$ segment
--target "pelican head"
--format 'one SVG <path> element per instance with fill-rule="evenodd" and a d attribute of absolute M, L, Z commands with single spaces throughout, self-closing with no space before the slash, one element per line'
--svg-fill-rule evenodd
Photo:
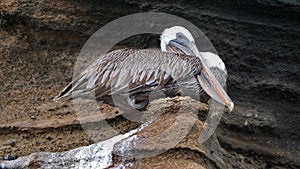
<path fill-rule="evenodd" d="M 228 96 L 222 86 L 211 71 L 210 69 L 218 68 L 220 73 L 225 74 L 224 79 L 220 79 L 224 82 L 226 82 L 227 73 L 225 65 L 218 55 L 210 52 L 199 52 L 194 39 L 191 33 L 185 28 L 181 26 L 174 26 L 164 30 L 160 36 L 161 44 L 161 50 L 165 52 L 169 52 L 180 53 L 187 55 L 199 57 L 203 65 L 202 73 L 198 76 L 198 80 L 202 87 L 206 92 L 210 96 L 214 99 L 228 107 L 229 111 L 232 111 L 234 104 Z"/>
<path fill-rule="evenodd" d="M 173 27 L 165 29 L 162 33 L 160 37 L 161 37 L 161 50 L 165 52 L 170 51 L 172 51 L 178 53 L 182 53 L 187 55 L 196 56 L 200 57 L 201 60 L 205 62 L 208 67 L 209 68 L 216 67 L 222 71 L 227 75 L 227 71 L 224 63 L 218 55 L 211 52 L 199 52 L 197 47 L 196 46 L 195 41 L 191 33 L 185 28 L 181 26 L 173 26 Z"/>
<path fill-rule="evenodd" d="M 191 33 L 185 28 L 181 26 L 173 26 L 173 27 L 166 29 L 163 31 L 160 37 L 161 37 L 161 50 L 165 52 L 169 50 L 176 50 L 176 52 L 195 56 L 195 52 L 192 46 L 194 45 L 195 47 L 195 41 Z"/>

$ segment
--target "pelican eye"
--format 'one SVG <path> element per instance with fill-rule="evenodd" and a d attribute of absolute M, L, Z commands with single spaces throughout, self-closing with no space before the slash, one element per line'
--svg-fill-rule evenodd
<path fill-rule="evenodd" d="M 177 34 L 177 39 L 181 40 L 185 38 L 184 37 L 182 34 Z"/>

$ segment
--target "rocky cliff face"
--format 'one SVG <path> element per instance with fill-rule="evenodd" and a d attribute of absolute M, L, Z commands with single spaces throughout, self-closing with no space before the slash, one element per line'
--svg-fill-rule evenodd
<path fill-rule="evenodd" d="M 0 103 L 1 127 L 0 155 L 6 157 L 15 155 L 19 156 L 26 155 L 38 151 L 63 151 L 92 143 L 83 133 L 78 123 L 66 122 L 68 118 L 77 119 L 70 103 L 53 103 L 52 99 L 72 78 L 73 66 L 82 46 L 91 35 L 102 26 L 115 19 L 132 13 L 149 11 L 170 13 L 181 17 L 191 22 L 197 26 L 207 35 L 226 64 L 229 73 L 227 90 L 237 106 L 232 114 L 225 114 L 217 131 L 217 135 L 222 146 L 225 150 L 224 161 L 234 168 L 262 168 L 276 166 L 280 168 L 295 167 L 300 165 L 299 156 L 300 124 L 299 84 L 300 44 L 300 5 L 298 1 L 276 0 L 258 0 L 249 2 L 231 1 L 190 1 L 186 0 L 174 1 L 136 1 L 132 0 L 114 1 L 58 1 L 48 0 L 29 1 L 5 0 L 0 3 L 1 7 L 0 54 L 0 84 L 1 96 Z M 122 43 L 122 45 L 147 48 L 158 46 L 157 37 L 145 36 L 132 44 Z M 72 143 L 65 139 L 66 135 L 72 137 Z M 34 124 L 49 124 L 47 127 Z M 11 141 L 15 142 L 14 146 L 10 145 Z"/>

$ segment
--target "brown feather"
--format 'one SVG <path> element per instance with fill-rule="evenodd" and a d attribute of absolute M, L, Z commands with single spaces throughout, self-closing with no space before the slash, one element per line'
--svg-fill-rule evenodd
<path fill-rule="evenodd" d="M 160 88 L 162 89 L 173 85 L 179 80 L 189 76 L 194 77 L 201 71 L 202 65 L 200 60 L 196 57 L 192 57 L 182 54 L 176 53 L 162 52 L 158 50 L 151 50 L 147 49 L 143 50 L 131 49 L 122 49 L 113 51 L 105 55 L 102 59 L 95 62 L 96 63 L 88 68 L 66 87 L 56 98 L 57 100 L 63 98 L 69 99 L 79 97 L 95 97 L 101 100 L 101 97 L 105 97 L 114 94 L 120 94 L 142 92 L 148 92 Z"/>

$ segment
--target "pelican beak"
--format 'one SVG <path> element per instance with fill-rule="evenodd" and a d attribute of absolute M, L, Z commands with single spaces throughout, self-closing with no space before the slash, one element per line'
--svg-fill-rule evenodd
<path fill-rule="evenodd" d="M 224 105 L 227 106 L 227 107 L 230 113 L 233 110 L 234 106 L 234 104 L 223 88 L 213 75 L 211 74 L 210 70 L 203 67 L 200 75 L 197 76 L 197 78 L 201 86 L 208 95 L 215 100 Z"/>
<path fill-rule="evenodd" d="M 167 47 L 167 50 L 170 51 L 177 53 L 182 53 L 187 55 L 196 56 L 200 59 L 203 66 L 202 70 L 200 75 L 197 76 L 199 82 L 201 86 L 208 95 L 215 100 L 224 105 L 226 105 L 230 113 L 234 109 L 234 104 L 229 97 L 223 88 L 212 73 L 204 61 L 203 57 L 198 50 L 195 43 L 196 42 L 190 41 L 183 43 L 179 41 L 176 39 L 170 41 Z"/>
<path fill-rule="evenodd" d="M 190 47 L 197 57 L 200 58 L 202 64 L 203 66 L 200 75 L 197 76 L 197 78 L 201 86 L 208 95 L 215 100 L 224 105 L 228 108 L 229 112 L 230 112 L 233 110 L 234 106 L 234 104 L 224 89 L 212 73 L 204 61 L 204 59 L 203 57 L 198 50 L 194 42 L 190 42 Z"/>

